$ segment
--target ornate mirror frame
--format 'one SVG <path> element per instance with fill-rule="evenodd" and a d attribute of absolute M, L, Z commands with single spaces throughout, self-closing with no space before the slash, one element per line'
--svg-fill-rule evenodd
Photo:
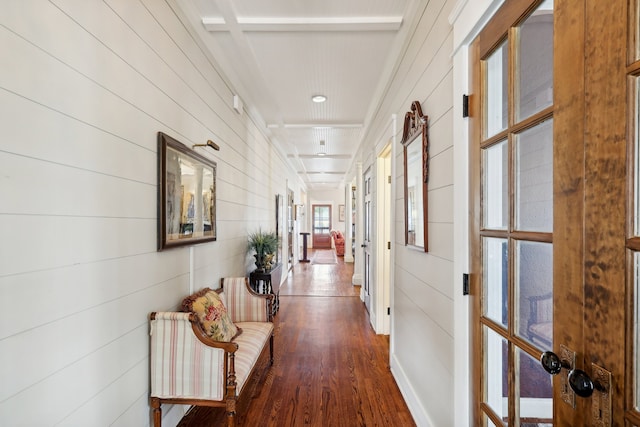
<path fill-rule="evenodd" d="M 159 131 L 158 141 L 158 250 L 212 241 L 217 239 L 216 224 L 216 163 L 197 153 L 173 138 Z"/>
<path fill-rule="evenodd" d="M 405 245 L 428 251 L 428 192 L 429 160 L 428 117 L 422 113 L 420 102 L 415 100 L 411 105 L 411 109 L 405 115 L 403 135 L 401 142 L 403 146 L 404 162 L 404 200 L 405 222 Z"/>

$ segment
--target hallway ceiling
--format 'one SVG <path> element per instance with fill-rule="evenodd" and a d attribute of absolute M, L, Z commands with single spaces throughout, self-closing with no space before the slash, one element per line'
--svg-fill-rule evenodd
<path fill-rule="evenodd" d="M 182 12 L 232 84 L 244 105 L 255 109 L 265 122 L 265 132 L 282 151 L 309 190 L 336 189 L 345 181 L 366 128 L 386 87 L 405 42 L 419 0 L 176 0 Z M 311 101 L 313 95 L 324 95 L 327 99 L 323 104 Z"/>

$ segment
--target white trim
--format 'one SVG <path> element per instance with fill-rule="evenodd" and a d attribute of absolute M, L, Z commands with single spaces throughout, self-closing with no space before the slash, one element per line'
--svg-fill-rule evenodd
<path fill-rule="evenodd" d="M 376 156 L 376 197 L 375 204 L 376 208 L 375 254 L 375 291 L 372 295 L 376 298 L 372 303 L 375 307 L 375 322 L 372 317 L 372 324 L 377 334 L 389 334 L 389 324 L 387 310 L 390 305 L 389 297 L 391 280 L 389 268 L 390 262 L 390 250 L 386 247 L 390 241 L 389 230 L 391 226 L 390 217 L 391 210 L 390 201 L 388 196 L 391 184 L 388 182 L 390 171 L 386 163 L 390 161 L 391 151 L 391 140 Z"/>
<path fill-rule="evenodd" d="M 468 46 L 504 2 L 504 0 L 458 0 L 449 18 L 453 28 L 453 49 L 452 54 L 454 87 L 452 95 L 454 102 L 453 108 L 454 190 L 454 258 L 453 273 L 455 290 L 454 295 L 454 384 L 453 399 L 454 425 L 460 427 L 473 425 L 471 405 L 471 390 L 473 383 L 471 376 L 471 356 L 473 352 L 470 345 L 471 337 L 470 323 L 471 319 L 471 298 L 462 295 L 462 275 L 469 272 L 469 197 L 469 124 L 467 119 L 462 117 L 462 94 L 469 94 L 469 79 L 470 65 L 468 61 Z"/>
<path fill-rule="evenodd" d="M 395 207 L 396 199 L 396 188 L 397 184 L 396 173 L 396 159 L 398 154 L 397 127 L 397 114 L 391 114 L 392 129 L 391 127 L 391 175 L 392 179 L 390 196 L 391 202 L 391 214 L 390 219 L 391 223 L 390 236 L 391 246 L 390 257 L 391 261 L 390 266 L 390 299 L 389 303 L 391 308 L 391 315 L 389 319 L 390 341 L 389 351 L 390 355 L 395 353 L 395 336 L 390 332 L 394 330 L 395 307 L 394 303 L 395 281 L 395 257 L 396 227 L 396 211 Z"/>
<path fill-rule="evenodd" d="M 399 31 L 403 21 L 402 16 L 363 16 L 359 17 L 237 17 L 237 24 L 241 31 L 256 32 L 295 32 L 322 31 Z M 230 31 L 230 26 L 223 17 L 202 17 L 202 23 L 206 30 L 211 32 Z"/>
<path fill-rule="evenodd" d="M 352 239 L 355 239 L 352 228 L 353 220 L 352 192 L 352 188 L 355 184 L 353 179 L 345 186 L 345 196 L 346 218 L 345 243 L 345 250 L 344 261 L 347 263 L 354 263 L 354 258 L 352 250 Z"/>
<path fill-rule="evenodd" d="M 462 275 L 469 272 L 469 203 L 469 141 L 468 120 L 462 117 L 462 108 L 461 103 L 454 103 L 453 135 L 454 143 L 454 197 L 453 201 L 454 221 L 454 252 L 453 273 L 455 290 L 454 295 L 454 401 L 454 426 L 461 426 L 473 425 L 471 406 L 471 388 L 473 384 L 471 376 L 471 357 L 472 351 L 470 347 L 471 333 L 470 327 L 471 307 L 470 297 L 462 295 Z M 462 100 L 462 94 L 468 93 L 468 49 L 460 49 L 453 59 L 454 87 L 453 99 Z"/>
<path fill-rule="evenodd" d="M 450 15 L 450 19 L 454 19 L 454 23 L 450 21 L 453 27 L 453 37 L 454 35 L 452 57 L 456 55 L 459 49 L 469 44 L 479 33 L 499 8 L 501 7 L 505 0 L 475 0 L 472 2 L 466 2 L 460 11 L 455 15 Z"/>
<path fill-rule="evenodd" d="M 362 285 L 363 283 L 363 278 L 362 274 L 361 274 L 357 273 L 359 274 L 354 274 L 352 277 L 352 284 L 355 285 Z M 357 260 L 357 257 L 356 258 Z M 361 298 L 362 300 L 362 297 Z"/>
<path fill-rule="evenodd" d="M 417 397 L 418 395 L 411 385 L 411 382 L 397 360 L 395 354 L 390 355 L 390 370 L 396 382 L 414 420 L 417 426 L 424 427 L 430 427 L 434 425 L 425 409 Z"/>
<path fill-rule="evenodd" d="M 352 279 L 352 285 L 362 285 L 363 281 L 363 267 L 362 252 L 363 234 L 364 218 L 362 210 L 363 210 L 362 190 L 363 182 L 363 178 L 362 163 L 358 162 L 356 169 L 356 222 L 355 247 L 356 255 L 354 259 L 354 273 Z M 361 292 L 361 300 L 362 298 L 362 290 Z"/>

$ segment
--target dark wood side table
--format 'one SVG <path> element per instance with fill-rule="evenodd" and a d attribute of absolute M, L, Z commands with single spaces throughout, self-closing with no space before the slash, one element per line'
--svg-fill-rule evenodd
<path fill-rule="evenodd" d="M 255 270 L 249 274 L 249 280 L 251 288 L 257 293 L 266 294 L 274 294 L 274 303 L 272 309 L 272 314 L 275 315 L 279 308 L 279 289 L 282 271 L 282 264 L 278 263 L 269 270 L 259 272 Z"/>
<path fill-rule="evenodd" d="M 299 262 L 306 263 L 310 262 L 310 261 L 307 257 L 307 249 L 308 241 L 307 243 L 308 236 L 311 234 L 308 232 L 301 232 L 300 235 L 302 235 L 303 239 L 303 258 L 299 260 Z"/>

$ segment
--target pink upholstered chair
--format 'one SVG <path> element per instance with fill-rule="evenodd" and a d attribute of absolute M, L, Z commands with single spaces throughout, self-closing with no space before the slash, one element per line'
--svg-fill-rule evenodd
<path fill-rule="evenodd" d="M 333 238 L 335 247 L 336 253 L 339 256 L 344 256 L 345 250 L 345 240 L 343 235 L 340 231 L 334 230 L 330 232 Z"/>

